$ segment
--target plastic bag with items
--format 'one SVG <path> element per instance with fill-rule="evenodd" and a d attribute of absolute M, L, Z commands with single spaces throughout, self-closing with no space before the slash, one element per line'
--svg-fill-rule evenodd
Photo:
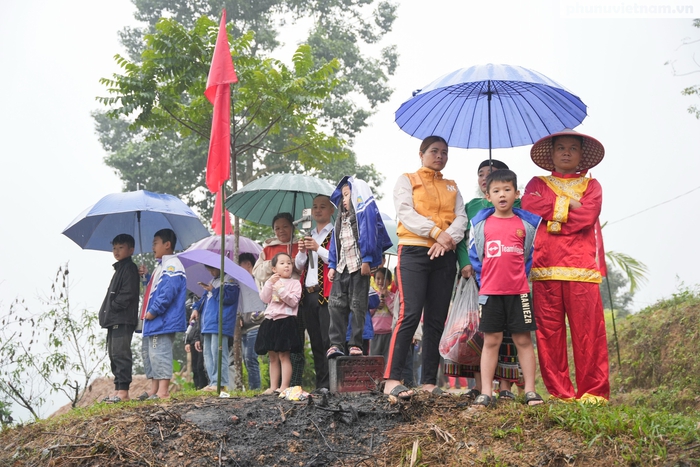
<path fill-rule="evenodd" d="M 448 315 L 446 324 L 439 345 L 440 354 L 445 359 L 458 364 L 474 366 L 479 365 L 483 346 L 483 333 L 478 331 L 480 318 L 478 289 L 474 278 L 472 277 L 467 280 L 460 278 L 456 287 L 456 292 Z"/>

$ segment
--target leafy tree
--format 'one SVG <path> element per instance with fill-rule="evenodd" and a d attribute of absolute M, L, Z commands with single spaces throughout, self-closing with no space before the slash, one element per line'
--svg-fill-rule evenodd
<path fill-rule="evenodd" d="M 234 127 L 234 147 L 243 146 L 237 157 L 237 177 L 244 184 L 268 173 L 281 172 L 309 172 L 333 181 L 350 172 L 362 177 L 377 189 L 384 180 L 372 165 L 359 165 L 350 147 L 354 135 L 362 129 L 378 104 L 387 101 L 392 91 L 387 86 L 388 76 L 395 73 L 397 54 L 394 46 L 383 48 L 376 59 L 359 51 L 363 44 L 377 44 L 390 29 L 395 18 L 396 5 L 376 0 L 319 0 L 308 2 L 292 0 L 266 0 L 259 2 L 188 0 L 133 0 L 137 8 L 136 18 L 146 23 L 143 27 L 123 30 L 120 38 L 128 50 L 129 60 L 119 58 L 121 65 L 138 66 L 146 62 L 177 61 L 184 69 L 168 67 L 179 78 L 196 72 L 204 84 L 212 49 L 201 55 L 202 47 L 187 45 L 182 30 L 175 28 L 165 31 L 159 20 L 163 15 L 185 30 L 202 28 L 200 15 L 218 17 L 223 6 L 232 20 L 229 26 L 234 38 L 248 37 L 246 47 L 233 46 L 240 83 L 233 86 L 235 114 L 239 118 Z M 182 94 L 180 101 L 166 100 L 154 119 L 150 114 L 129 119 L 130 112 L 95 112 L 96 129 L 108 155 L 105 161 L 123 179 L 125 189 L 134 189 L 138 183 L 151 190 L 172 193 L 199 207 L 203 215 L 209 215 L 213 202 L 202 190 L 211 107 L 202 97 L 203 87 L 186 85 L 171 89 Z M 240 110 L 255 108 L 245 106 L 252 94 L 243 92 L 256 86 L 241 74 L 245 58 L 264 57 L 279 46 L 277 31 L 286 21 L 313 20 L 312 32 L 302 53 L 314 70 L 332 68 L 333 85 L 317 95 L 302 94 L 298 100 L 314 106 L 313 123 L 331 135 L 335 144 L 314 146 L 318 141 L 301 143 L 298 139 L 305 133 L 287 120 L 278 121 L 276 129 L 266 134 L 264 140 L 254 138 L 255 133 L 267 128 L 249 122 Z M 146 86 L 137 90 L 160 104 L 161 90 Z M 125 110 L 138 111 L 133 102 L 121 105 Z M 273 82 L 267 82 L 274 94 L 282 90 Z M 291 150 L 290 140 L 298 145 L 298 151 Z M 209 46 L 213 47 L 213 35 L 210 30 Z M 168 122 L 169 117 L 178 121 L 174 125 Z M 248 29 L 256 33 L 252 36 L 247 34 Z"/>
<path fill-rule="evenodd" d="M 629 281 L 622 273 L 615 269 L 609 267 L 607 276 L 600 285 L 600 290 L 603 302 L 603 307 L 608 310 L 614 309 L 617 317 L 627 316 L 630 312 L 629 306 L 633 298 L 633 293 L 627 288 Z M 613 298 L 613 306 L 611 306 L 610 299 L 611 294 Z"/>
<path fill-rule="evenodd" d="M 98 315 L 85 309 L 76 314 L 72 311 L 69 300 L 69 271 L 67 265 L 58 269 L 49 297 L 43 300 L 43 305 L 49 309 L 35 315 L 19 299 L 12 303 L 7 313 L 2 316 L 0 332 L 0 392 L 5 401 L 9 400 L 28 410 L 35 419 L 40 418 L 40 410 L 51 393 L 62 393 L 68 397 L 73 407 L 77 405 L 89 383 L 95 374 L 106 369 L 104 365 L 106 354 L 102 349 L 104 340 L 94 332 L 98 322 Z"/>

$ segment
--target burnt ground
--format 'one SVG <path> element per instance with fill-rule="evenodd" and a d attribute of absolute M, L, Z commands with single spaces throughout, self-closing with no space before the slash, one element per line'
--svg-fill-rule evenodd
<path fill-rule="evenodd" d="M 554 425 L 546 420 L 547 407 L 528 408 L 517 402 L 502 402 L 497 408 L 484 411 L 471 408 L 469 399 L 456 395 L 437 397 L 422 393 L 405 403 L 393 403 L 380 393 L 357 396 L 333 396 L 298 402 L 280 400 L 272 396 L 222 399 L 209 395 L 176 395 L 169 401 L 132 402 L 115 405 L 96 403 L 82 415 L 74 413 L 0 432 L 0 465 L 23 466 L 121 465 L 126 466 L 310 466 L 512 465 L 562 466 L 567 465 L 625 465 L 614 447 L 599 443 L 589 446 L 581 437 Z"/>

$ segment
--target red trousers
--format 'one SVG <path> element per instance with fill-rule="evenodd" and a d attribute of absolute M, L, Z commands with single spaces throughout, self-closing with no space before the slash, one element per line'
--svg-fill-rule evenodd
<path fill-rule="evenodd" d="M 540 369 L 543 381 L 549 393 L 555 397 L 565 399 L 574 398 L 578 399 L 587 393 L 608 399 L 610 391 L 607 343 L 603 308 L 598 284 L 594 283 L 561 281 L 534 281 L 533 286 L 533 304 L 537 328 L 537 344 Z M 567 335 L 565 318 L 568 318 L 574 357 L 577 392 L 575 391 L 570 378 L 567 354 Z"/>

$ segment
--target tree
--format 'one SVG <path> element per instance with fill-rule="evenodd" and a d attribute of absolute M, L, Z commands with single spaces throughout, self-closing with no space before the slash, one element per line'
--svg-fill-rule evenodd
<path fill-rule="evenodd" d="M 633 293 L 627 288 L 629 281 L 622 273 L 615 269 L 609 267 L 607 277 L 603 278 L 603 282 L 599 285 L 604 308 L 608 310 L 615 309 L 617 317 L 624 317 L 630 313 L 629 306 L 633 298 Z M 611 294 L 613 298 L 613 302 L 612 307 L 610 300 Z"/>
<path fill-rule="evenodd" d="M 24 408 L 36 419 L 40 419 L 40 410 L 51 393 L 62 393 L 69 398 L 73 407 L 77 405 L 89 383 L 95 374 L 106 369 L 104 363 L 106 352 L 102 350 L 104 340 L 95 333 L 98 321 L 98 314 L 82 309 L 77 315 L 72 311 L 69 299 L 69 271 L 67 265 L 58 269 L 49 297 L 41 301 L 48 309 L 38 314 L 31 312 L 20 299 L 12 303 L 7 313 L 2 316 L 0 332 L 0 393 L 5 401 L 11 401 Z M 6 403 L 2 417 L 8 416 Z"/>
<path fill-rule="evenodd" d="M 696 67 L 694 70 L 687 72 L 677 72 L 675 66 L 675 61 L 668 60 L 664 65 L 670 65 L 673 70 L 673 74 L 677 76 L 681 76 L 700 72 L 700 62 L 695 58 L 695 54 L 693 54 L 693 61 Z M 700 97 L 700 85 L 694 85 L 686 88 L 680 93 L 683 95 Z M 700 107 L 696 104 L 688 107 L 688 112 L 693 115 L 698 119 L 700 119 Z M 681 46 L 691 46 L 689 45 L 700 43 L 700 39 L 693 39 L 687 38 L 682 42 Z M 695 19 L 693 22 L 693 27 L 700 28 L 700 19 Z"/>
<path fill-rule="evenodd" d="M 281 172 L 310 172 L 334 182 L 348 172 L 364 177 L 376 190 L 384 180 L 372 165 L 359 165 L 350 147 L 355 134 L 363 128 L 376 105 L 387 100 L 392 92 L 387 86 L 388 76 L 394 73 L 397 61 L 396 47 L 386 47 L 379 52 L 380 58 L 373 58 L 360 53 L 361 44 L 377 44 L 390 29 L 395 18 L 396 5 L 374 0 L 320 0 L 309 2 L 290 0 L 268 0 L 261 2 L 186 0 L 133 0 L 137 8 L 136 18 L 147 23 L 144 27 L 122 30 L 121 39 L 128 51 L 130 67 L 153 59 L 148 49 L 163 49 L 164 44 L 172 45 L 173 54 L 192 52 L 180 50 L 183 37 L 165 33 L 157 27 L 160 16 L 168 16 L 185 30 L 199 28 L 199 15 L 219 16 L 222 5 L 227 8 L 233 38 L 249 36 L 246 51 L 234 46 L 236 68 L 240 71 L 243 55 L 264 57 L 279 46 L 276 28 L 281 27 L 288 18 L 294 21 L 311 18 L 314 23 L 308 45 L 313 69 L 333 68 L 334 84 L 323 98 L 316 96 L 315 123 L 337 140 L 337 147 L 324 151 L 325 161 L 316 165 L 311 157 L 300 157 L 304 152 L 317 149 L 307 144 L 295 153 L 289 150 L 289 137 L 299 137 L 299 130 L 283 121 L 279 122 L 278 131 L 269 133 L 263 143 L 242 131 L 234 140 L 237 144 L 254 141 L 257 151 L 237 154 L 237 177 L 244 184 L 268 173 Z M 123 179 L 125 189 L 134 189 L 137 183 L 153 191 L 163 191 L 180 196 L 190 204 L 196 204 L 207 218 L 214 202 L 201 191 L 207 148 L 208 129 L 197 126 L 183 129 L 167 123 L 167 118 L 180 116 L 173 111 L 173 115 L 164 115 L 145 126 L 139 118 L 129 121 L 124 114 L 94 112 L 98 136 L 108 154 L 105 161 Z M 202 101 L 201 89 L 183 87 L 183 101 Z M 204 56 L 189 55 L 195 62 L 206 64 L 198 71 L 205 80 L 211 54 Z M 190 105 L 187 110 L 202 111 L 202 116 L 191 118 L 203 123 L 211 116 L 209 105 L 198 108 Z M 242 78 L 233 88 L 235 104 L 240 87 L 248 86 L 247 79 Z M 159 33 L 166 43 L 148 42 Z M 167 167 L 169 178 L 162 177 L 162 166 Z M 254 132 L 260 129 L 252 125 L 244 128 Z M 247 30 L 256 31 L 252 37 L 245 34 Z M 179 64 L 186 66 L 191 62 L 183 59 Z M 142 88 L 143 93 L 152 92 L 152 88 Z M 181 73 L 194 72 L 195 67 Z M 261 153 L 262 146 L 268 153 Z"/>

